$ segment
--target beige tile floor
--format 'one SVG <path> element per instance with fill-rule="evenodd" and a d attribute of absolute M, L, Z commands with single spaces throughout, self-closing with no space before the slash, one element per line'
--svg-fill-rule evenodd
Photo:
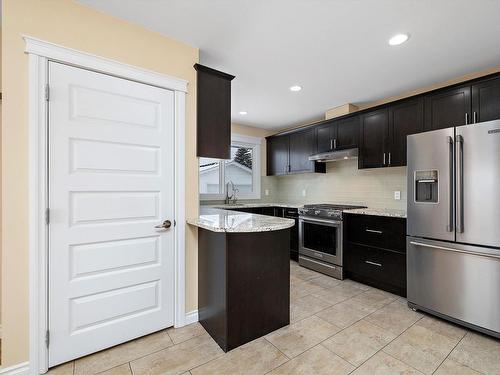
<path fill-rule="evenodd" d="M 411 311 L 403 298 L 350 280 L 338 281 L 299 266 L 291 262 L 291 324 L 225 354 L 198 323 L 178 329 L 168 329 L 68 363 L 50 370 L 50 375 L 143 375 L 176 374 L 185 375 L 288 374 L 295 375 L 352 374 L 356 375 L 425 374 L 447 375 L 486 374 L 500 374 L 500 341 L 468 330 L 427 315 Z"/>

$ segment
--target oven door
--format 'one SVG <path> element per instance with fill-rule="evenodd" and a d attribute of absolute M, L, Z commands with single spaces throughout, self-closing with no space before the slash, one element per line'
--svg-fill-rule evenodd
<path fill-rule="evenodd" d="M 342 222 L 338 221 L 319 219 L 317 218 L 299 217 L 299 253 L 308 257 L 324 261 L 335 265 L 342 266 Z"/>

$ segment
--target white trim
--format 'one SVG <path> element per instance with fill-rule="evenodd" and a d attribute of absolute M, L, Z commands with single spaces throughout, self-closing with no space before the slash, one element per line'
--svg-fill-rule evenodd
<path fill-rule="evenodd" d="M 252 185 L 253 191 L 249 193 L 237 193 L 237 200 L 261 199 L 261 146 L 263 138 L 232 133 L 231 136 L 231 146 L 238 146 L 252 148 L 254 157 L 253 159 L 252 174 Z M 219 193 L 213 193 L 199 194 L 199 201 L 224 200 L 226 196 L 225 177 L 225 171 L 223 161 L 222 159 L 219 163 L 219 184 L 222 188 L 223 192 Z"/>
<path fill-rule="evenodd" d="M 198 314 L 198 310 L 194 310 L 185 314 L 185 321 L 186 325 L 192 324 L 193 323 L 198 322 L 199 318 Z"/>
<path fill-rule="evenodd" d="M 174 119 L 176 140 L 175 187 L 175 256 L 174 327 L 181 327 L 186 324 L 185 305 L 185 128 L 185 99 L 187 83 L 186 81 L 71 49 L 25 36 L 26 50 L 29 55 L 29 280 L 29 325 L 29 356 L 31 367 L 19 373 L 35 375 L 48 371 L 48 351 L 45 345 L 45 334 L 48 324 L 47 312 L 48 308 L 47 241 L 47 228 L 44 217 L 47 204 L 47 125 L 47 103 L 45 99 L 45 85 L 48 79 L 48 61 L 56 61 L 82 68 L 96 71 L 174 91 L 175 109 Z"/>
<path fill-rule="evenodd" d="M 174 323 L 175 327 L 181 327 L 185 325 L 185 228 L 186 224 L 185 215 L 185 92 L 175 91 L 175 133 L 176 137 L 175 148 L 175 156 L 176 160 L 175 173 L 176 182 L 175 205 L 176 220 L 175 227 L 176 248 L 175 255 L 175 272 L 174 283 L 175 281 L 174 298 L 175 302 Z"/>
<path fill-rule="evenodd" d="M 28 362 L 24 362 L 7 368 L 4 368 L 0 369 L 0 375 L 28 375 L 30 372 L 29 364 Z"/>
<path fill-rule="evenodd" d="M 79 51 L 48 42 L 32 37 L 24 35 L 23 37 L 26 43 L 25 52 L 31 54 L 41 56 L 54 61 L 60 61 L 65 63 L 90 69 L 101 72 L 160 87 L 167 88 L 171 90 L 187 92 L 187 87 L 188 81 L 149 70 L 148 70 L 123 63 L 110 59 Z"/>

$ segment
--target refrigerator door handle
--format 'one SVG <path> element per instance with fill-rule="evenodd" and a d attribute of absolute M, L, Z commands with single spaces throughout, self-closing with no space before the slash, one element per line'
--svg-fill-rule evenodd
<path fill-rule="evenodd" d="M 448 209 L 449 213 L 448 220 L 447 231 L 452 232 L 454 231 L 454 203 L 453 205 L 454 199 L 455 186 L 454 175 L 454 145 L 453 138 L 448 135 L 447 140 L 449 148 L 449 186 Z"/>
<path fill-rule="evenodd" d="M 462 233 L 464 232 L 464 214 L 463 210 L 464 206 L 464 193 L 463 188 L 464 184 L 463 167 L 463 147 L 464 141 L 461 135 L 456 135 L 457 151 L 457 174 L 456 178 L 457 202 L 457 211 L 456 228 L 457 232 Z"/>
<path fill-rule="evenodd" d="M 462 250 L 454 248 L 452 248 L 441 246 L 428 244 L 420 242 L 413 241 L 409 241 L 411 245 L 424 247 L 441 250 L 453 252 L 466 254 L 473 255 L 488 257 L 498 259 L 500 259 L 500 255 L 479 252 Z"/>

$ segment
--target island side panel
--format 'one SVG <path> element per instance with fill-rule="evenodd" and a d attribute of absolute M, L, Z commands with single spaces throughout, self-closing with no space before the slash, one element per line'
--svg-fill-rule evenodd
<path fill-rule="evenodd" d="M 224 351 L 227 351 L 227 288 L 226 269 L 227 261 L 226 232 L 215 232 L 199 228 L 198 233 L 198 307 L 199 321 L 205 329 Z"/>
<path fill-rule="evenodd" d="M 227 233 L 227 249 L 228 261 L 227 265 L 228 285 L 228 306 L 228 331 L 227 351 L 289 324 L 290 320 L 290 229 L 276 231 L 239 233 Z"/>

